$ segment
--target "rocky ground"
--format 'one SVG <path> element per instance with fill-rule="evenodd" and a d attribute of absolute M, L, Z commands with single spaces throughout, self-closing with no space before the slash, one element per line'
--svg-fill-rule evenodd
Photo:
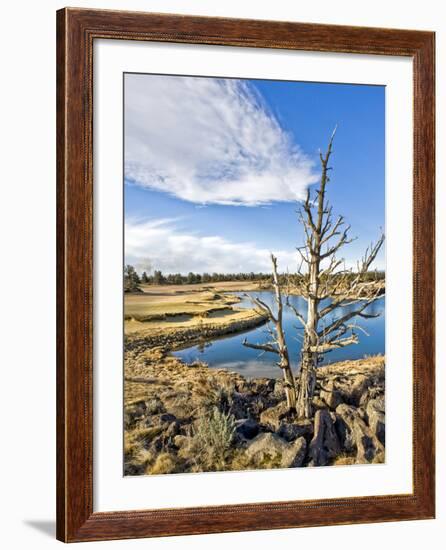
<path fill-rule="evenodd" d="M 206 365 L 198 363 L 188 365 L 171 356 L 168 350 L 168 342 L 152 342 L 150 350 L 138 340 L 127 341 L 125 357 L 125 439 L 124 458 L 126 475 L 133 475 L 268 468 L 282 468 L 383 462 L 385 454 L 384 357 L 378 356 L 335 364 L 318 369 L 317 387 L 314 402 L 315 416 L 309 420 L 300 420 L 287 415 L 282 381 L 273 379 L 245 379 L 241 375 L 224 370 L 209 369 Z"/>

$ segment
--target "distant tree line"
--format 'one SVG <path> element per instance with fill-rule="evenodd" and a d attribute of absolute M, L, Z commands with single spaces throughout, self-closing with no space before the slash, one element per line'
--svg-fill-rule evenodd
<path fill-rule="evenodd" d="M 139 278 L 138 274 L 139 284 L 166 285 L 172 285 L 193 284 L 217 282 L 232 281 L 261 281 L 271 278 L 271 274 L 249 272 L 251 273 L 198 273 L 190 272 L 186 275 L 178 273 L 163 274 L 161 270 L 154 270 L 153 274 L 149 275 L 144 271 Z M 132 275 L 133 280 L 136 278 Z M 134 269 L 132 270 L 136 273 Z"/>
<path fill-rule="evenodd" d="M 357 278 L 357 272 L 347 270 L 332 274 L 326 273 L 327 274 L 321 273 L 319 280 L 323 285 L 327 279 L 333 282 L 341 279 L 345 282 L 351 282 Z M 379 281 L 385 280 L 385 271 L 381 270 L 372 270 L 361 273 L 361 282 Z M 305 279 L 306 276 L 302 274 L 295 274 L 287 275 L 281 274 L 278 276 L 280 282 L 286 281 L 295 283 Z"/>
<path fill-rule="evenodd" d="M 256 273 L 252 272 L 246 273 L 198 273 L 190 272 L 186 275 L 178 273 L 163 274 L 161 270 L 154 270 L 153 274 L 148 275 L 146 271 L 139 275 L 133 265 L 127 264 L 124 268 L 124 290 L 127 292 L 133 292 L 138 291 L 141 284 L 158 285 L 171 285 L 194 284 L 219 282 L 230 281 L 265 281 L 271 279 L 271 275 L 266 273 Z"/>
<path fill-rule="evenodd" d="M 172 285 L 193 284 L 223 282 L 235 281 L 272 283 L 272 274 L 260 272 L 236 273 L 198 273 L 190 272 L 186 275 L 179 273 L 171 274 L 163 274 L 161 270 L 154 270 L 153 274 L 148 275 L 146 271 L 139 275 L 133 265 L 127 264 L 124 268 L 124 290 L 127 292 L 139 292 L 141 284 L 156 285 Z M 381 280 L 385 279 L 385 271 L 368 271 L 362 275 L 362 281 Z M 296 283 L 301 276 L 297 274 L 279 274 L 279 280 L 282 284 L 289 283 Z M 349 277 L 349 274 L 343 274 L 344 280 Z M 354 279 L 354 273 L 352 273 L 350 278 Z"/>

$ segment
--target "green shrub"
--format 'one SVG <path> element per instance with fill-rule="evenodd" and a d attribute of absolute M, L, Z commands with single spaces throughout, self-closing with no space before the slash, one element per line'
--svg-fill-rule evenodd
<path fill-rule="evenodd" d="M 220 411 L 217 407 L 213 407 L 210 413 L 199 420 L 195 429 L 193 440 L 193 445 L 197 461 L 201 462 L 204 468 L 223 468 L 234 437 L 235 429 L 235 418 L 230 414 L 226 414 Z"/>

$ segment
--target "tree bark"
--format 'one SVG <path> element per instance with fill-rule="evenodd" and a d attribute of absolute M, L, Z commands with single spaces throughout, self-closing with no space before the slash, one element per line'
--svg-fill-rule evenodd
<path fill-rule="evenodd" d="M 332 149 L 336 128 L 332 135 L 325 155 L 319 153 L 322 169 L 319 187 L 316 191 L 317 199 L 314 203 L 310 200 L 310 191 L 307 189 L 307 197 L 300 215 L 306 238 L 306 245 L 297 249 L 303 262 L 307 265 L 308 271 L 304 276 L 299 270 L 301 278 L 300 286 L 307 303 L 307 316 L 306 320 L 293 308 L 304 329 L 304 336 L 301 357 L 299 388 L 297 399 L 297 413 L 299 417 L 308 418 L 312 416 L 312 402 L 315 388 L 316 370 L 320 357 L 329 352 L 358 342 L 357 336 L 354 332 L 355 326 L 347 323 L 355 317 L 369 318 L 377 315 L 364 312 L 368 306 L 381 296 L 381 287 L 368 283 L 363 283 L 361 279 L 377 255 L 384 241 L 384 235 L 373 245 L 368 248 L 356 275 L 353 280 L 349 279 L 346 271 L 336 271 L 343 262 L 336 257 L 336 253 L 345 245 L 353 241 L 348 236 L 350 226 L 344 227 L 344 218 L 340 215 L 335 223 L 332 218 L 332 208 L 325 199 L 326 187 L 330 179 L 328 173 L 330 169 L 328 165 Z M 346 311 L 319 330 L 319 324 L 325 317 L 337 308 L 341 309 L 358 302 L 356 309 Z M 330 298 L 332 303 L 320 309 L 320 302 L 326 298 Z M 321 264 L 325 260 L 329 265 L 322 269 Z M 363 298 L 357 291 L 360 287 L 364 294 Z M 350 329 L 353 334 L 343 338 Z"/>
<path fill-rule="evenodd" d="M 279 355 L 279 360 L 278 365 L 282 371 L 288 411 L 291 413 L 296 413 L 296 386 L 294 376 L 291 368 L 291 364 L 285 336 L 283 329 L 283 304 L 280 285 L 277 268 L 277 258 L 271 253 L 271 257 L 273 272 L 273 285 L 274 289 L 277 313 L 276 316 L 273 312 L 264 302 L 257 298 L 253 299 L 254 303 L 265 313 L 267 314 L 270 321 L 274 327 L 274 342 L 267 344 L 251 344 L 245 339 L 242 345 L 267 352 L 272 352 Z"/>
<path fill-rule="evenodd" d="M 354 240 L 349 237 L 350 225 L 346 225 L 343 215 L 333 220 L 332 207 L 326 199 L 326 187 L 329 182 L 329 164 L 336 128 L 334 129 L 325 154 L 320 153 L 321 175 L 319 186 L 315 192 L 315 199 L 311 201 L 310 188 L 298 213 L 304 232 L 304 244 L 296 248 L 300 262 L 295 278 L 287 277 L 287 295 L 286 304 L 294 313 L 303 329 L 303 342 L 300 361 L 300 371 L 296 388 L 282 323 L 282 302 L 281 287 L 277 270 L 277 259 L 271 254 L 273 269 L 273 284 L 277 309 L 277 316 L 268 305 L 257 298 L 252 298 L 253 302 L 267 315 L 274 327 L 274 332 L 271 328 L 272 341 L 267 344 L 244 344 L 253 348 L 278 354 L 280 358 L 278 364 L 283 373 L 288 409 L 296 412 L 298 417 L 309 419 L 313 416 L 312 404 L 316 383 L 316 368 L 324 354 L 334 350 L 358 343 L 357 329 L 365 331 L 350 320 L 358 318 L 373 318 L 380 314 L 368 313 L 365 309 L 384 294 L 382 285 L 365 277 L 384 242 L 384 234 L 367 248 L 356 273 L 346 269 L 344 259 L 336 257 L 339 251 Z M 290 287 L 307 302 L 306 318 L 289 300 Z M 324 299 L 330 299 L 329 305 L 321 306 Z M 334 317 L 329 320 L 330 313 Z"/>
<path fill-rule="evenodd" d="M 296 413 L 299 418 L 304 418 L 308 419 L 312 417 L 312 403 L 316 382 L 316 378 L 315 367 L 313 363 L 313 353 L 302 352 L 302 357 L 299 381 L 299 390 L 296 403 Z"/>
<path fill-rule="evenodd" d="M 301 365 L 299 389 L 299 394 L 297 398 L 297 415 L 301 418 L 312 418 L 312 402 L 314 394 L 316 377 L 316 370 L 318 362 L 318 353 L 311 350 L 319 345 L 318 331 L 319 318 L 318 314 L 320 273 L 320 263 L 322 258 L 321 247 L 325 229 L 324 216 L 328 211 L 325 202 L 325 191 L 328 180 L 328 163 L 331 153 L 334 134 L 333 132 L 326 155 L 320 155 L 322 167 L 320 187 L 318 191 L 317 210 L 316 220 L 313 219 L 308 192 L 304 208 L 307 214 L 307 245 L 309 278 L 308 285 L 307 310 L 307 317 L 304 329 L 304 340 L 301 355 Z"/>
<path fill-rule="evenodd" d="M 279 350 L 280 360 L 279 366 L 282 370 L 284 379 L 285 392 L 287 400 L 288 412 L 296 412 L 296 387 L 293 373 L 291 367 L 288 350 L 283 329 L 283 305 L 277 267 L 277 258 L 271 253 L 271 257 L 273 268 L 273 281 L 277 310 L 277 319 L 276 326 L 277 342 Z"/>

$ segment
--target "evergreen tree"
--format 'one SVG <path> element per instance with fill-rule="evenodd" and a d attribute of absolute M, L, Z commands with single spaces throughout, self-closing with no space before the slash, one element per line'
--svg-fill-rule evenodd
<path fill-rule="evenodd" d="M 134 292 L 139 290 L 140 279 L 135 269 L 132 265 L 128 264 L 124 267 L 124 292 Z"/>

